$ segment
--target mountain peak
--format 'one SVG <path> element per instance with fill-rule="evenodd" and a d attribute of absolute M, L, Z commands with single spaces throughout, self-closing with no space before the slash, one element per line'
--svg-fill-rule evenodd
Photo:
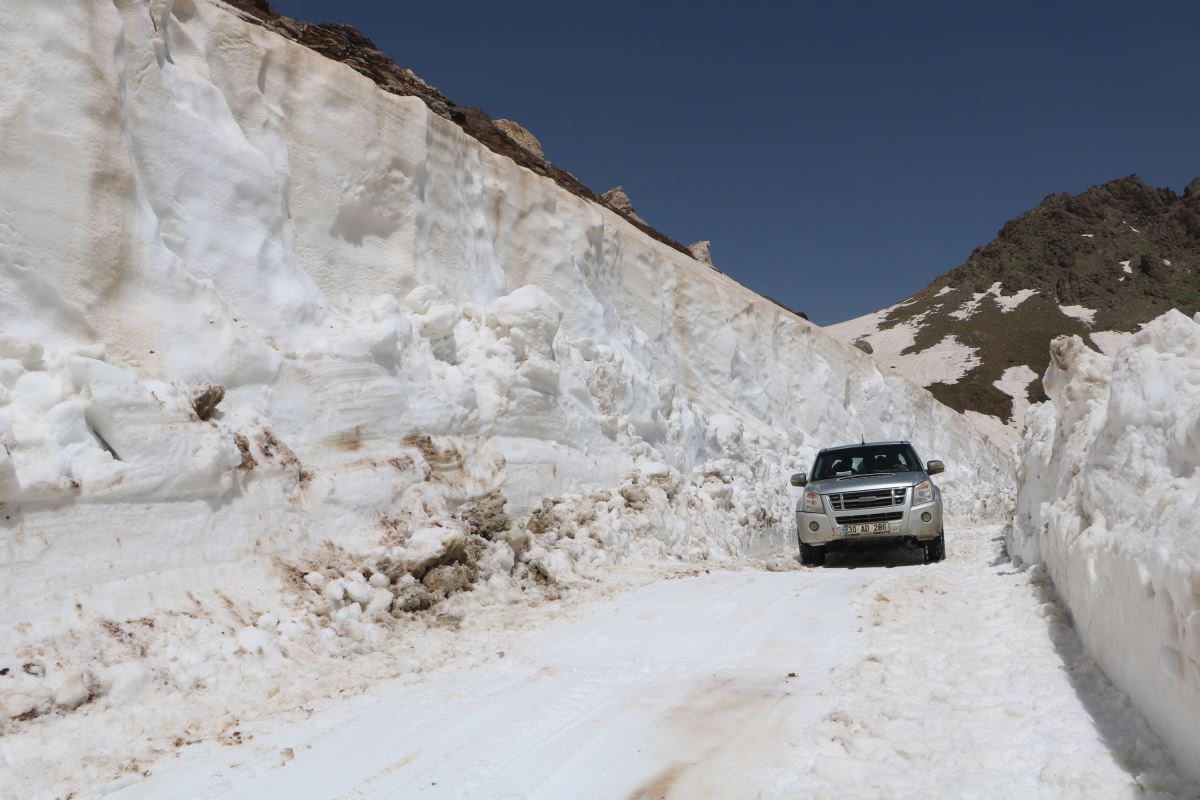
<path fill-rule="evenodd" d="M 963 264 L 938 278 L 904 302 L 876 314 L 834 326 L 831 332 L 872 347 L 876 357 L 901 372 L 922 367 L 910 376 L 951 407 L 1011 420 L 1020 401 L 1044 399 L 1040 378 L 1047 366 L 1049 341 L 1062 334 L 1079 334 L 1098 348 L 1110 332 L 1129 332 L 1173 307 L 1190 314 L 1200 311 L 1200 178 L 1192 181 L 1182 196 L 1167 188 L 1153 188 L 1133 173 L 1079 192 L 1049 195 L 1041 204 L 1007 222 L 993 241 L 977 248 Z M 911 338 L 879 335 L 904 326 L 915 330 Z M 1013 371 L 1023 367 L 1028 380 L 1014 391 Z"/>

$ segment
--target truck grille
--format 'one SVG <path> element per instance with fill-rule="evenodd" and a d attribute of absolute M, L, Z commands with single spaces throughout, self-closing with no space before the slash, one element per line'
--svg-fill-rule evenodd
<path fill-rule="evenodd" d="M 903 512 L 886 512 L 851 516 L 835 517 L 837 525 L 849 525 L 882 522 L 889 522 L 902 520 Z"/>
<path fill-rule="evenodd" d="M 900 505 L 904 503 L 907 489 L 903 487 L 898 488 L 874 490 L 836 494 L 829 495 L 833 510 L 852 510 Z"/>

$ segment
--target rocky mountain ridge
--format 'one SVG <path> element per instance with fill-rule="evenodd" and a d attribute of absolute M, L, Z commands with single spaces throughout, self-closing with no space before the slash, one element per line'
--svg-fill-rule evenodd
<path fill-rule="evenodd" d="M 1020 403 L 1045 399 L 1040 379 L 1049 362 L 1049 342 L 1058 335 L 1077 334 L 1100 350 L 1117 334 L 1133 331 L 1173 307 L 1190 315 L 1200 310 L 1200 177 L 1190 182 L 1182 193 L 1149 186 L 1134 174 L 1074 194 L 1048 195 L 1039 206 L 1007 222 L 992 242 L 979 247 L 961 264 L 897 305 L 829 328 L 832 333 L 857 344 L 896 370 L 913 378 L 949 406 L 1014 423 Z"/>

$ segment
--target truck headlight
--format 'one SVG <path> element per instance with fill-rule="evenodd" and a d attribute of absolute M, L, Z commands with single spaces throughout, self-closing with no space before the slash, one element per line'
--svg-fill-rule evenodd
<path fill-rule="evenodd" d="M 805 512 L 812 513 L 823 513 L 823 509 L 821 497 L 818 493 L 810 491 L 806 491 L 804 495 L 804 503 L 803 507 Z"/>
<path fill-rule="evenodd" d="M 932 502 L 933 498 L 933 488 L 932 484 L 928 479 L 917 484 L 913 488 L 913 504 L 918 505 Z"/>

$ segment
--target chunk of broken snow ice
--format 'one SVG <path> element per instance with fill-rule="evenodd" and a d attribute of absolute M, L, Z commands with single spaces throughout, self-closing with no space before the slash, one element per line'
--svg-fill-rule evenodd
<path fill-rule="evenodd" d="M 480 566 L 484 572 L 489 574 L 500 573 L 506 574 L 512 571 L 515 564 L 515 552 L 507 542 L 499 541 L 486 550 L 480 562 Z"/>
<path fill-rule="evenodd" d="M 325 575 L 316 571 L 307 573 L 304 577 L 304 581 L 310 586 L 318 590 L 324 588 L 328 581 Z"/>
<path fill-rule="evenodd" d="M 539 564 L 555 583 L 567 583 L 572 581 L 576 575 L 571 557 L 564 551 L 558 548 L 547 551 L 542 548 L 535 548 L 535 552 L 531 552 L 530 560 Z"/>
<path fill-rule="evenodd" d="M 369 580 L 370 585 L 375 588 L 385 588 L 389 586 L 390 582 L 387 576 L 382 573 L 377 572 L 372 574 Z"/>
<path fill-rule="evenodd" d="M 50 690 L 45 687 L 36 687 L 24 691 L 10 692 L 0 696 L 0 717 L 14 718 L 49 710 L 49 705 L 52 699 Z"/>
<path fill-rule="evenodd" d="M 428 339 L 439 339 L 450 336 L 461 318 L 460 309 L 452 305 L 445 304 L 432 307 L 424 314 L 414 316 L 421 334 Z"/>
<path fill-rule="evenodd" d="M 20 362 L 23 368 L 29 370 L 39 370 L 45 367 L 43 363 L 44 350 L 42 344 L 32 343 L 12 334 L 1 334 L 0 339 L 0 359 L 14 359 Z"/>
<path fill-rule="evenodd" d="M 350 581 L 362 583 L 366 580 L 362 573 L 357 571 L 351 571 L 344 573 L 343 577 Z"/>
<path fill-rule="evenodd" d="M 516 328 L 528 330 L 539 330 L 553 338 L 563 315 L 561 307 L 542 287 L 532 284 L 528 284 L 517 289 L 505 296 L 498 298 L 489 307 L 488 312 L 490 321 L 502 328 Z"/>
<path fill-rule="evenodd" d="M 415 288 L 402 301 L 401 306 L 411 313 L 418 314 L 426 314 L 432 305 L 442 300 L 443 295 L 440 289 L 431 285 L 423 285 Z"/>
<path fill-rule="evenodd" d="M 570 346 L 574 348 L 584 360 L 589 361 L 595 360 L 597 353 L 595 342 L 591 339 L 587 338 L 578 338 L 570 341 Z"/>
<path fill-rule="evenodd" d="M 76 673 L 67 678 L 54 694 L 54 702 L 56 706 L 69 710 L 76 708 L 88 700 L 99 688 L 95 677 L 89 672 L 85 670 Z"/>
<path fill-rule="evenodd" d="M 119 704 L 132 700 L 148 686 L 154 674 L 148 665 L 138 662 L 122 662 L 103 669 L 97 676 L 101 693 L 105 695 L 110 703 Z"/>
<path fill-rule="evenodd" d="M 363 580 L 359 581 L 351 580 L 344 584 L 345 593 L 352 601 L 366 606 L 371 600 L 375 590 Z"/>
<path fill-rule="evenodd" d="M 268 631 L 276 628 L 278 624 L 278 618 L 273 614 L 269 612 L 263 614 L 256 620 L 255 624 L 259 629 Z"/>
<path fill-rule="evenodd" d="M 437 526 L 418 529 L 405 544 L 404 559 L 407 569 L 411 572 L 422 573 L 446 557 L 449 552 L 462 545 L 463 535 L 459 530 Z"/>
<path fill-rule="evenodd" d="M 276 647 L 272 638 L 264 631 L 254 628 L 247 627 L 238 631 L 236 638 L 239 646 L 248 653 L 257 654 L 272 652 Z"/>
<path fill-rule="evenodd" d="M 642 461 L 638 466 L 640 471 L 645 477 L 649 478 L 669 476 L 671 471 L 670 467 L 662 462 L 652 461 Z"/>
<path fill-rule="evenodd" d="M 294 638 L 302 635 L 308 630 L 305 626 L 297 622 L 291 621 L 285 621 L 279 625 L 278 630 L 279 634 L 285 638 Z"/>
<path fill-rule="evenodd" d="M 388 612 L 394 599 L 392 592 L 388 589 L 384 588 L 373 588 L 371 597 L 365 608 L 367 614 L 373 616 L 378 616 L 386 612 Z"/>
<path fill-rule="evenodd" d="M 336 601 L 340 601 L 344 600 L 346 593 L 344 580 L 339 578 L 331 581 L 325 586 L 324 592 L 327 596 Z"/>

